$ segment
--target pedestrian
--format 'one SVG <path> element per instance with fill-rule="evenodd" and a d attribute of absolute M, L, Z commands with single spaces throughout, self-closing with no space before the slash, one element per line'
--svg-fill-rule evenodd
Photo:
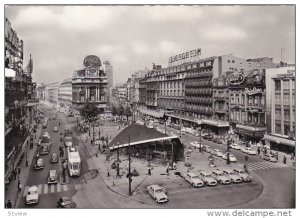
<path fill-rule="evenodd" d="M 284 154 L 283 159 L 283 163 L 286 164 L 286 156 Z"/>
<path fill-rule="evenodd" d="M 257 151 L 258 155 L 260 155 L 260 148 L 258 146 Z"/>
<path fill-rule="evenodd" d="M 249 173 L 248 170 L 247 164 L 244 164 L 244 169 L 246 173 Z"/>
<path fill-rule="evenodd" d="M 167 175 L 169 175 L 169 167 L 167 167 L 166 172 Z"/>
<path fill-rule="evenodd" d="M 294 160 L 294 153 L 292 151 L 291 156 L 291 160 Z"/>
<path fill-rule="evenodd" d="M 60 123 L 59 121 L 59 125 L 60 127 Z"/>
<path fill-rule="evenodd" d="M 6 205 L 6 208 L 12 208 L 12 203 L 9 199 Z"/>
<path fill-rule="evenodd" d="M 148 170 L 148 175 L 152 176 L 151 175 L 151 167 L 149 165 Z"/>
<path fill-rule="evenodd" d="M 176 164 L 177 163 L 173 162 L 173 170 L 176 170 Z"/>

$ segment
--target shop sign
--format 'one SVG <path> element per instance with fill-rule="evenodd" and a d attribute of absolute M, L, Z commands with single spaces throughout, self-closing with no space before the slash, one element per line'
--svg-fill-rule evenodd
<path fill-rule="evenodd" d="M 199 57 L 201 54 L 201 48 L 197 48 L 199 49 L 196 49 L 186 52 L 176 55 L 172 56 L 168 59 L 168 63 L 171 64 L 175 62 L 183 61 L 185 62 L 189 61 L 194 58 L 197 57 Z"/>
<path fill-rule="evenodd" d="M 231 85 L 239 85 L 244 82 L 245 78 L 244 74 L 241 72 L 235 72 L 231 74 L 229 74 L 229 76 L 227 78 L 227 82 Z"/>
<path fill-rule="evenodd" d="M 248 88 L 245 88 L 245 93 L 249 95 L 258 94 L 258 93 L 262 93 L 264 91 L 260 88 L 258 88 L 254 87 L 252 90 Z"/>
<path fill-rule="evenodd" d="M 97 66 L 101 66 L 101 62 L 99 58 L 100 57 L 98 57 L 94 55 L 88 55 L 90 56 L 86 56 L 83 63 L 85 67 Z"/>
<path fill-rule="evenodd" d="M 277 78 L 288 78 L 295 77 L 295 70 L 288 70 L 286 74 L 279 74 L 278 73 Z"/>

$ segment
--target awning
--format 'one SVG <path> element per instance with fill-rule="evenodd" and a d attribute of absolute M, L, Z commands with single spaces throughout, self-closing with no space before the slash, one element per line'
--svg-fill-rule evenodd
<path fill-rule="evenodd" d="M 28 103 L 24 106 L 29 107 L 36 106 L 40 103 L 35 102 L 37 103 Z"/>
<path fill-rule="evenodd" d="M 140 113 L 144 114 L 158 118 L 162 118 L 164 116 L 164 112 L 160 112 L 151 110 L 144 109 L 140 109 Z"/>
<path fill-rule="evenodd" d="M 230 127 L 229 122 L 216 120 L 207 120 L 203 119 L 202 122 L 204 124 L 210 125 L 218 127 Z"/>
<path fill-rule="evenodd" d="M 236 127 L 237 128 L 246 130 L 254 132 L 263 132 L 267 131 L 267 127 L 256 127 L 244 125 L 237 124 Z"/>
<path fill-rule="evenodd" d="M 181 116 L 177 114 L 166 114 L 167 116 L 179 119 L 185 120 L 191 122 L 198 123 L 196 124 L 201 124 L 202 123 L 201 120 L 195 119 L 190 118 L 185 116 Z"/>
<path fill-rule="evenodd" d="M 285 138 L 281 137 L 268 134 L 265 134 L 264 137 L 265 140 L 269 140 L 274 142 L 278 144 L 282 144 L 287 145 L 294 147 L 295 147 L 295 142 L 296 141 Z"/>
<path fill-rule="evenodd" d="M 151 142 L 160 141 L 172 139 L 178 138 L 178 136 L 174 136 L 176 135 L 172 136 L 165 137 L 150 139 L 141 141 L 137 141 L 137 142 L 130 143 L 130 147 L 131 146 L 139 144 L 142 144 Z M 121 144 L 117 146 L 116 145 L 108 147 L 111 149 L 109 150 L 115 150 L 113 149 L 128 147 L 129 145 L 129 143 L 125 143 L 127 144 Z"/>

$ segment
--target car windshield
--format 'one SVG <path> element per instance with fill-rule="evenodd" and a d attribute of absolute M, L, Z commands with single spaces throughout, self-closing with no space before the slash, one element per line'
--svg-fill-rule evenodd
<path fill-rule="evenodd" d="M 197 176 L 193 176 L 190 178 L 195 179 L 199 179 L 199 177 Z"/>
<path fill-rule="evenodd" d="M 216 174 L 219 176 L 225 176 L 227 174 L 223 173 L 220 173 L 220 172 Z"/>
<path fill-rule="evenodd" d="M 155 193 L 161 193 L 162 191 L 162 189 L 157 189 L 156 188 Z"/>
<path fill-rule="evenodd" d="M 29 190 L 28 195 L 32 195 L 37 194 L 37 191 L 35 190 L 31 191 L 30 192 Z"/>
<path fill-rule="evenodd" d="M 78 163 L 74 163 L 73 166 L 74 171 L 75 170 L 79 169 L 79 164 Z"/>

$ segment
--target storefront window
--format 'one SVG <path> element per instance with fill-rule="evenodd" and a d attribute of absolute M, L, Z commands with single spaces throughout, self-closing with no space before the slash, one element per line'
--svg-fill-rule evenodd
<path fill-rule="evenodd" d="M 281 90 L 281 81 L 279 80 L 275 80 L 275 90 Z"/>
<path fill-rule="evenodd" d="M 276 109 L 275 112 L 275 118 L 276 120 L 280 120 L 281 118 L 281 109 Z"/>
<path fill-rule="evenodd" d="M 289 80 L 283 80 L 283 89 L 289 89 Z"/>
<path fill-rule="evenodd" d="M 284 135 L 289 135 L 290 130 L 290 126 L 288 125 L 284 125 Z"/>

